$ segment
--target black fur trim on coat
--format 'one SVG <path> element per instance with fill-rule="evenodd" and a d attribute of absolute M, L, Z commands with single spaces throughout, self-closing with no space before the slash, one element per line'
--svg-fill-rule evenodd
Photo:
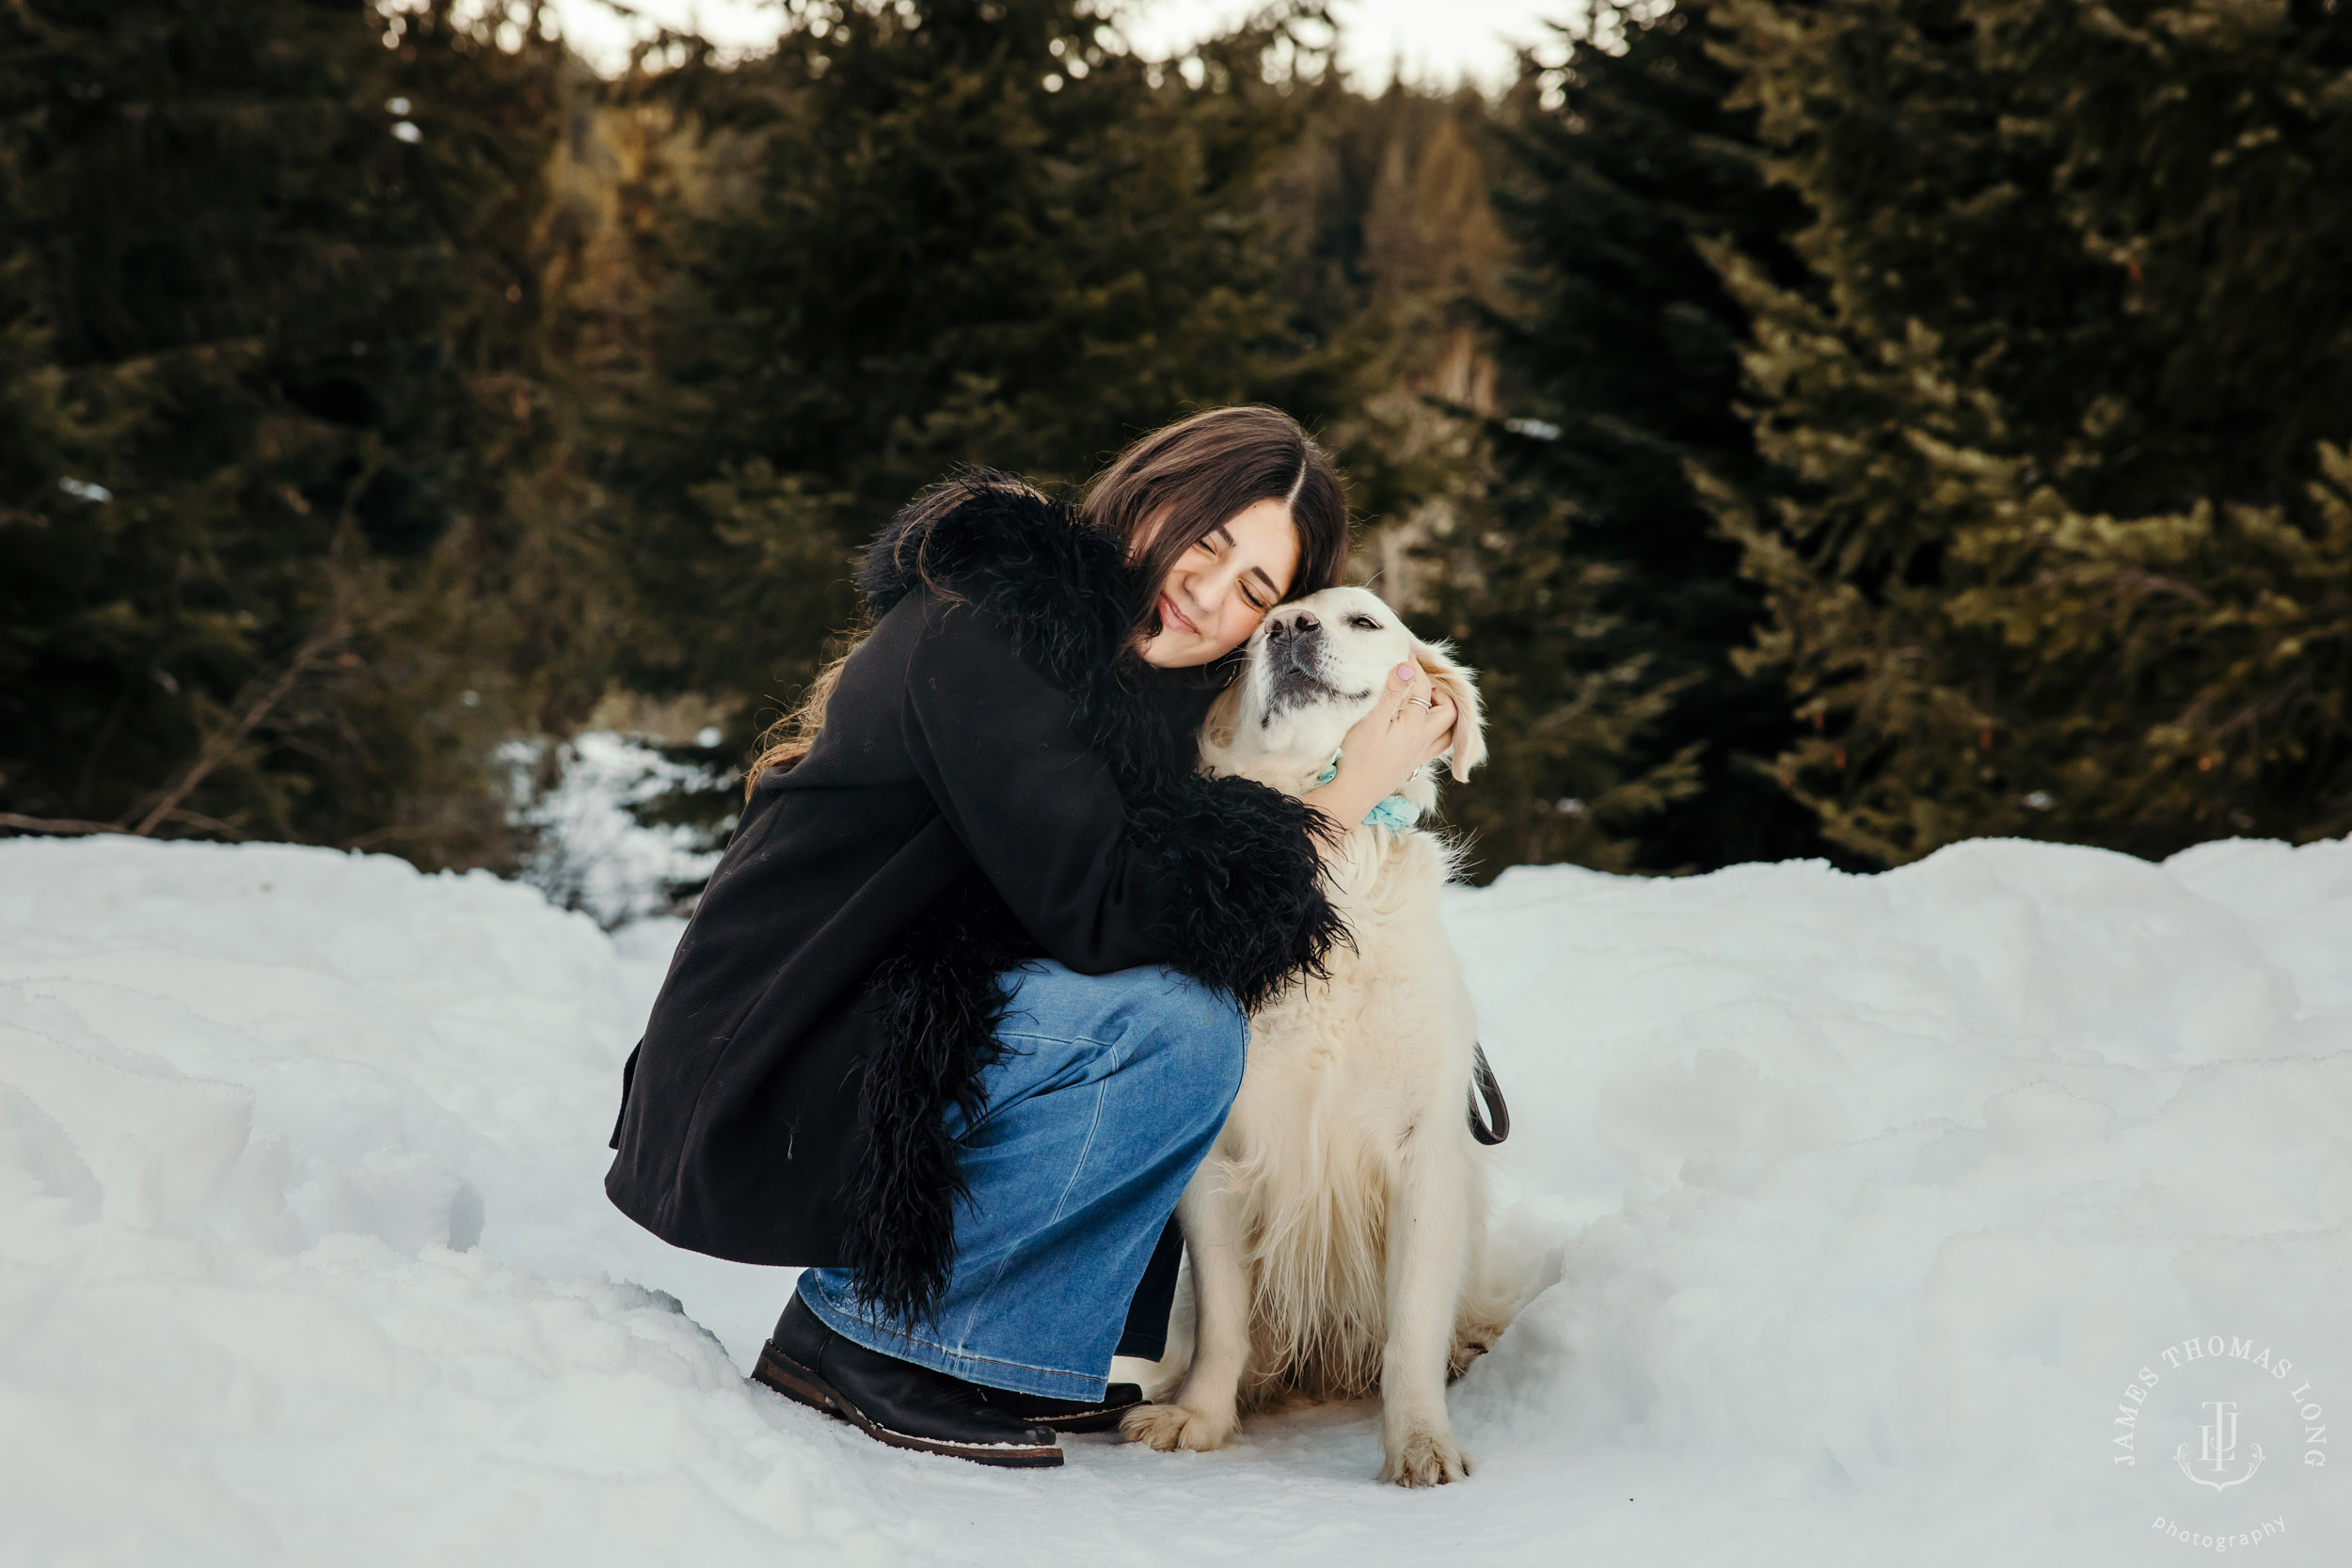
<path fill-rule="evenodd" d="M 1153 672 L 1129 650 L 1136 594 L 1117 544 L 1014 479 L 982 470 L 960 480 L 961 502 L 912 506 L 870 546 L 859 585 L 878 617 L 921 586 L 971 603 L 1005 629 L 1017 651 L 1071 701 L 1075 734 L 1109 768 L 1125 801 L 1127 840 L 1182 891 L 1163 918 L 1168 966 L 1223 990 L 1252 1011 L 1302 974 L 1322 974 L 1328 951 L 1347 934 L 1322 890 L 1319 839 L 1332 825 L 1306 804 L 1252 782 L 1200 775 L 1189 736 L 1174 735 Z M 865 1132 L 843 1189 L 846 1255 L 864 1302 L 908 1324 L 931 1316 L 953 1266 L 955 1204 L 967 1196 L 944 1119 L 948 1105 L 980 1110 L 980 1075 L 1002 1053 L 996 1033 L 1009 1003 L 1001 973 L 1041 951 L 986 881 L 976 874 L 941 899 L 878 968 L 868 990 L 886 1042 L 867 1066 L 860 1101 Z"/>
<path fill-rule="evenodd" d="M 950 891 L 878 968 L 871 982 L 882 1035 L 896 1052 L 891 1061 L 869 1064 L 861 1091 L 861 1118 L 866 1133 L 850 1174 L 843 1241 L 860 1298 L 906 1323 L 930 1316 L 947 1282 L 955 1248 L 954 1205 L 970 1196 L 943 1121 L 948 1106 L 959 1106 L 969 1128 L 983 1109 L 978 1076 L 1004 1053 L 996 1032 L 1009 1004 L 999 974 L 1037 952 L 984 883 L 976 879 Z"/>

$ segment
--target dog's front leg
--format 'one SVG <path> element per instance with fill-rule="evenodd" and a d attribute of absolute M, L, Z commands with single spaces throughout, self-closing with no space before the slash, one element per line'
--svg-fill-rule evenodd
<path fill-rule="evenodd" d="M 1239 1386 L 1248 1359 L 1249 1277 L 1244 1253 L 1246 1242 L 1240 1200 L 1230 1189 L 1219 1161 L 1214 1154 L 1195 1174 L 1179 1203 L 1179 1216 L 1187 1250 L 1196 1306 L 1196 1348 L 1190 1368 L 1172 1403 L 1143 1405 L 1128 1412 L 1121 1419 L 1121 1436 L 1163 1451 L 1178 1449 L 1211 1449 L 1224 1446 L 1236 1431 Z"/>
<path fill-rule="evenodd" d="M 1384 1465 L 1379 1478 L 1411 1487 L 1449 1482 L 1468 1475 L 1470 1462 L 1454 1442 L 1443 1396 L 1468 1250 L 1467 1219 L 1468 1190 L 1463 1160 L 1451 1148 L 1409 1148 L 1390 1202 L 1386 1281 L 1388 1325 L 1382 1366 Z"/>

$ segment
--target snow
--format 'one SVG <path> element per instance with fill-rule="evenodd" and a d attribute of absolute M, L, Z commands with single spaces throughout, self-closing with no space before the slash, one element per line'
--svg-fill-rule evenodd
<path fill-rule="evenodd" d="M 1516 1126 L 1498 1179 L 1499 1234 L 1544 1289 L 1451 1396 L 1474 1476 L 1428 1494 L 1376 1486 L 1377 1412 L 1349 1405 L 1260 1419 L 1225 1453 L 1164 1455 L 1078 1437 L 1065 1470 L 1017 1474 L 889 1450 L 742 1380 L 791 1277 L 668 1250 L 612 1212 L 599 1188 L 619 1074 L 680 926 L 662 919 L 605 930 L 522 885 L 318 849 L 103 840 L 0 842 L 0 1563 L 290 1564 L 1006 1561 L 2128 1563 L 2227 1546 L 2275 1562 L 2341 1562 L 2352 1545 L 2352 1507 L 2322 1429 L 2352 1408 L 2352 845 L 2217 842 L 2154 864 L 2082 847 L 1978 840 L 1876 878 L 1795 862 L 1667 881 L 1527 867 L 1448 905 Z M 2217 1400 L 2237 1403 L 2240 1447 L 2228 1488 L 2185 1476 Z"/>
<path fill-rule="evenodd" d="M 716 866 L 721 851 L 708 846 L 710 834 L 686 824 L 641 823 L 634 810 L 680 789 L 706 788 L 723 782 L 714 769 L 673 763 L 655 748 L 612 731 L 591 730 L 560 744 L 545 740 L 514 740 L 501 750 L 512 782 L 511 821 L 531 832 L 534 842 L 520 877 L 562 908 L 582 910 L 607 930 L 668 911 L 675 887 L 699 885 Z M 705 748 L 718 745 L 719 733 L 711 728 L 698 737 Z M 537 777 L 551 761 L 552 786 L 541 787 Z"/>

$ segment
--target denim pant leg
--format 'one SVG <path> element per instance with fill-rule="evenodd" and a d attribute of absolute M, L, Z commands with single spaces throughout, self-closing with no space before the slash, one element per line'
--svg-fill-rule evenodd
<path fill-rule="evenodd" d="M 869 1314 L 853 1296 L 850 1270 L 808 1269 L 798 1292 L 827 1325 L 863 1346 L 992 1386 L 1065 1399 L 1099 1399 L 1129 1305 L 1169 1213 L 1223 1125 L 1243 1077 L 1248 1020 L 1226 995 L 1158 966 L 1088 977 L 1043 958 L 1007 974 L 1012 999 L 999 1035 L 1009 1052 L 983 1078 L 984 1108 L 968 1129 L 949 1111 L 971 1201 L 957 1211 L 957 1257 L 935 1319 L 911 1327 Z"/>

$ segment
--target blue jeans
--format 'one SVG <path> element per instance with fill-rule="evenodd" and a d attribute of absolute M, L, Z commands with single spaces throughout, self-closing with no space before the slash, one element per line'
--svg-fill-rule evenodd
<path fill-rule="evenodd" d="M 1241 1083 L 1248 1037 L 1248 1019 L 1226 995 L 1160 966 L 1089 977 L 1042 958 L 1006 974 L 1011 1003 L 997 1035 L 1009 1050 L 981 1078 L 985 1104 L 970 1126 L 952 1106 L 947 1114 L 971 1202 L 958 1211 L 953 1271 L 934 1319 L 911 1327 L 864 1310 L 845 1269 L 809 1268 L 796 1287 L 811 1310 L 831 1328 L 865 1347 L 991 1386 L 1062 1399 L 1100 1399 L 1131 1299 L 1183 1190 L 1220 1132 Z"/>

